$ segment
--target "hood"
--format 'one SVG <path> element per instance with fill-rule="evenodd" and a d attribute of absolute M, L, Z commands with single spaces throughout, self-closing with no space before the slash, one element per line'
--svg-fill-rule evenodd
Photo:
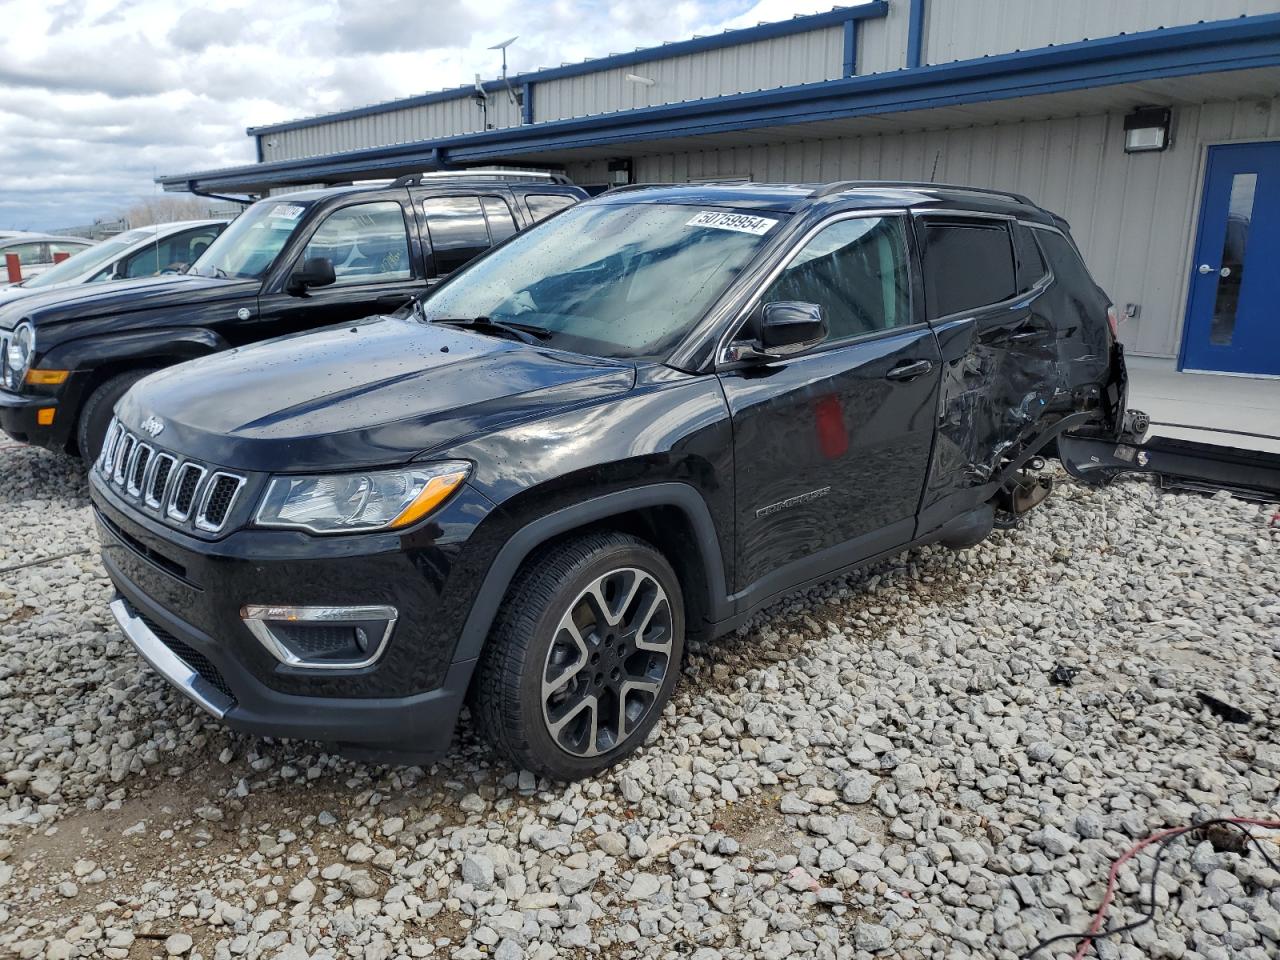
<path fill-rule="evenodd" d="M 258 290 L 261 281 L 220 279 L 183 274 L 73 285 L 44 291 L 33 290 L 25 297 L 12 301 L 0 300 L 0 329 L 11 329 L 25 318 L 39 329 L 48 329 L 67 322 L 113 317 L 121 314 L 177 306 L 184 306 L 243 296 Z"/>
<path fill-rule="evenodd" d="M 0 308 L 7 304 L 17 300 L 27 298 L 37 294 L 40 290 L 32 290 L 16 285 L 8 285 L 0 287 Z"/>
<path fill-rule="evenodd" d="M 164 423 L 154 445 L 218 465 L 247 471 L 300 472 L 393 464 L 444 449 L 463 438 L 513 422 L 540 417 L 559 408 L 630 390 L 636 377 L 632 365 L 593 358 L 401 317 L 378 317 L 353 325 L 344 325 L 228 351 L 166 369 L 144 379 L 123 398 L 116 412 L 133 431 L 152 415 Z"/>

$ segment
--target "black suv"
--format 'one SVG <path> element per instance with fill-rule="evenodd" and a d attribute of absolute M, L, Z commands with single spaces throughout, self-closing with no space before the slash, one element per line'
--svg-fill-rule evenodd
<path fill-rule="evenodd" d="M 139 379 L 155 369 L 246 343 L 392 311 L 492 245 L 588 195 L 559 175 L 512 172 L 407 175 L 388 185 L 364 185 L 298 192 L 258 201 L 237 218 L 184 274 L 56 290 L 0 306 L 0 426 L 12 439 L 95 457 L 117 400 Z"/>
<path fill-rule="evenodd" d="M 584 777 L 618 761 L 646 738 L 676 683 L 685 636 L 723 634 L 784 593 L 919 543 L 970 546 L 1048 493 L 1037 471 L 1063 430 L 1114 438 L 1121 433 L 1126 378 L 1106 296 L 1090 278 L 1062 220 L 1017 196 L 933 185 L 840 183 L 829 185 L 699 185 L 622 189 L 578 205 L 489 253 L 398 314 L 226 353 L 151 375 L 124 396 L 91 482 L 106 567 L 120 594 L 111 607 L 125 633 L 156 669 L 205 709 L 246 732 L 332 741 L 382 756 L 434 756 L 446 748 L 465 697 L 484 732 L 519 766 L 560 778 Z"/>

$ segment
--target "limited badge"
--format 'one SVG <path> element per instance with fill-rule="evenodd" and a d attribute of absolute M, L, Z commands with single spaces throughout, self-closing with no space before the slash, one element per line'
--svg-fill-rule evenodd
<path fill-rule="evenodd" d="M 242 307 L 237 310 L 237 318 L 242 321 L 250 319 L 252 315 L 251 311 L 247 307 Z"/>

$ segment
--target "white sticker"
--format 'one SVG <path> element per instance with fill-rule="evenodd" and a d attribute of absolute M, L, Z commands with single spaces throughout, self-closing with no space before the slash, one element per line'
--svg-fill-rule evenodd
<path fill-rule="evenodd" d="M 276 206 L 270 211 L 269 216 L 273 218 L 279 218 L 291 220 L 296 220 L 302 215 L 305 209 L 303 206 L 292 204 L 281 204 Z"/>
<path fill-rule="evenodd" d="M 711 211 L 703 211 L 687 222 L 686 226 L 697 226 L 760 235 L 764 234 L 778 222 L 775 218 L 756 216 L 729 212 Z"/>

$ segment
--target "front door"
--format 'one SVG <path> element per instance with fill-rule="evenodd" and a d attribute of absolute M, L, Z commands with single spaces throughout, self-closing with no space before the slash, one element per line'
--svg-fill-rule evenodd
<path fill-rule="evenodd" d="M 940 363 L 936 339 L 926 324 L 915 322 L 905 217 L 863 216 L 840 219 L 813 235 L 762 293 L 758 302 L 797 301 L 819 305 L 828 324 L 828 341 L 799 356 L 721 372 L 720 377 L 732 417 L 736 474 L 737 591 L 750 603 L 816 574 L 911 541 L 932 442 Z"/>
<path fill-rule="evenodd" d="M 1280 302 L 1280 244 L 1280 142 L 1210 146 L 1198 238 L 1192 268 L 1188 311 L 1181 364 L 1181 369 L 1249 374 L 1280 375 L 1280 316 L 1275 305 Z"/>
<path fill-rule="evenodd" d="M 426 288 L 426 278 L 414 259 L 402 204 L 396 200 L 378 200 L 350 205 L 331 212 L 316 228 L 292 267 L 300 267 L 306 259 L 324 257 L 334 265 L 335 284 L 292 292 L 287 287 L 287 275 L 280 277 L 274 290 L 264 293 L 259 300 L 259 316 L 241 321 L 237 332 L 243 341 L 252 341 L 393 312 Z"/>

